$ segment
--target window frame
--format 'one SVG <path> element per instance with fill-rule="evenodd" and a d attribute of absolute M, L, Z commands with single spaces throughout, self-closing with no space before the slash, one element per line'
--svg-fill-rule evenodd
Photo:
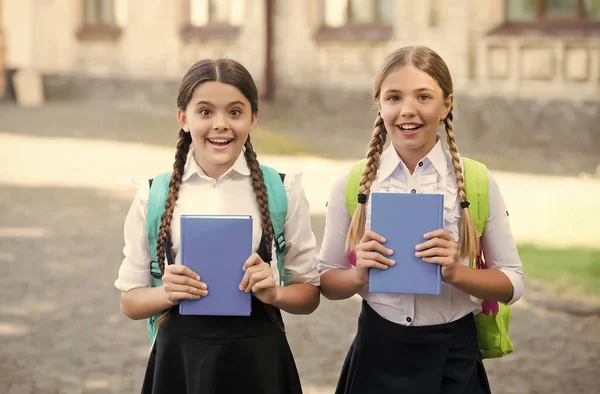
<path fill-rule="evenodd" d="M 378 5 L 378 0 L 372 0 L 372 6 L 375 12 L 376 21 L 368 23 L 359 23 L 353 22 L 351 0 L 344 0 L 347 2 L 346 13 L 346 24 L 342 26 L 329 26 L 325 24 L 325 2 L 328 0 L 320 0 L 320 25 L 315 35 L 316 41 L 328 41 L 332 40 L 339 41 L 385 41 L 393 38 L 393 25 L 382 23 Z"/>
<path fill-rule="evenodd" d="M 116 41 L 121 37 L 122 29 L 117 23 L 116 9 L 117 5 L 115 0 L 108 0 L 113 2 L 113 16 L 112 21 L 107 22 L 103 21 L 95 22 L 88 22 L 86 8 L 89 5 L 88 1 L 93 1 L 95 10 L 97 14 L 100 9 L 103 2 L 107 0 L 82 0 L 80 4 L 81 6 L 81 26 L 77 29 L 76 34 L 77 39 L 81 41 Z"/>
<path fill-rule="evenodd" d="M 210 9 L 209 12 L 209 22 L 205 25 L 196 25 L 192 23 L 191 16 L 191 2 L 195 0 L 183 0 L 183 11 L 185 16 L 185 21 L 180 30 L 180 35 L 183 40 L 204 39 L 234 39 L 238 38 L 241 32 L 241 27 L 230 23 L 215 23 L 210 21 Z M 208 6 L 210 7 L 210 0 L 204 0 L 208 2 Z"/>

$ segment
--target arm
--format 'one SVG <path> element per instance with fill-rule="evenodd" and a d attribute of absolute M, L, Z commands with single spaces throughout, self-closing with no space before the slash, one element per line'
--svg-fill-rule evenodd
<path fill-rule="evenodd" d="M 180 299 L 187 298 L 191 299 L 206 295 L 206 285 L 199 281 L 199 277 L 186 267 L 178 266 L 166 266 L 163 278 L 164 285 L 159 287 L 151 287 L 150 261 L 151 257 L 146 232 L 146 212 L 149 189 L 146 182 L 139 183 L 139 191 L 131 206 L 126 218 L 124 228 L 124 234 L 125 246 L 123 250 L 125 257 L 119 269 L 119 274 L 114 286 L 121 290 L 120 306 L 123 313 L 128 317 L 135 320 L 148 318 L 177 304 Z"/>
<path fill-rule="evenodd" d="M 132 289 L 121 293 L 121 309 L 124 314 L 131 319 L 136 320 L 145 319 L 170 308 L 176 304 L 169 301 L 166 295 L 165 289 L 161 286 L 159 287 L 141 287 Z"/>
<path fill-rule="evenodd" d="M 319 288 L 311 284 L 299 283 L 286 286 L 277 286 L 278 290 L 276 299 L 270 304 L 291 314 L 310 314 L 317 308 L 320 302 L 320 295 Z"/>
<path fill-rule="evenodd" d="M 366 284 L 359 281 L 354 266 L 348 269 L 340 268 L 331 269 L 322 274 L 321 279 L 321 288 L 324 296 L 331 300 L 340 300 L 350 298 L 364 288 Z"/>
<path fill-rule="evenodd" d="M 478 298 L 493 301 L 498 301 L 508 304 L 514 303 L 521 297 L 523 290 L 523 273 L 522 266 L 511 230 L 506 209 L 497 184 L 490 173 L 489 178 L 489 192 L 490 214 L 484 232 L 482 241 L 485 260 L 488 269 L 477 269 L 466 266 L 459 263 L 457 243 L 445 230 L 441 229 L 425 235 L 428 241 L 417 246 L 417 256 L 422 257 L 425 262 L 440 264 L 444 281 Z"/>

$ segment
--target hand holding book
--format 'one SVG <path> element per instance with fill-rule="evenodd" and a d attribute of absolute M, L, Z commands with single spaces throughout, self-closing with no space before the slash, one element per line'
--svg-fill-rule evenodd
<path fill-rule="evenodd" d="M 252 291 L 253 295 L 261 301 L 267 304 L 273 304 L 278 297 L 279 288 L 276 284 L 269 264 L 265 263 L 257 253 L 253 253 L 243 265 L 243 270 L 245 273 L 240 284 L 239 288 L 246 293 Z"/>
<path fill-rule="evenodd" d="M 358 279 L 362 284 L 367 285 L 369 281 L 369 268 L 375 268 L 384 270 L 391 266 L 395 265 L 395 261 L 384 256 L 393 254 L 394 252 L 381 244 L 387 242 L 384 237 L 372 231 L 366 231 L 360 242 L 355 248 L 356 258 L 356 274 Z"/>
<path fill-rule="evenodd" d="M 439 229 L 424 235 L 426 241 L 416 246 L 416 251 L 415 256 L 420 258 L 425 262 L 440 265 L 442 278 L 446 283 L 451 283 L 456 271 L 459 259 L 458 254 L 458 244 L 445 229 Z"/>
<path fill-rule="evenodd" d="M 181 299 L 198 299 L 208 294 L 206 284 L 200 281 L 201 277 L 186 266 L 172 264 L 165 266 L 165 271 L 162 280 L 167 299 L 174 305 L 178 304 Z"/>

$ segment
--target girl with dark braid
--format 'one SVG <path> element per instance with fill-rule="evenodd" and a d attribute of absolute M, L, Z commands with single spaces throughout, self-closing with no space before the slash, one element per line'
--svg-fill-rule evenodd
<path fill-rule="evenodd" d="M 523 271 L 503 200 L 496 182 L 489 172 L 489 216 L 481 239 L 487 269 L 469 268 L 479 252 L 478 238 L 470 212 L 463 174 L 463 161 L 459 155 L 453 123 L 453 86 L 448 67 L 438 54 L 426 47 L 404 47 L 390 54 L 384 62 L 375 81 L 373 96 L 378 111 L 364 169 L 359 184 L 356 209 L 352 217 L 346 200 L 347 174 L 334 185 L 329 199 L 325 233 L 319 260 L 322 293 L 329 299 L 346 299 L 358 293 L 363 299 L 357 334 L 345 360 L 336 393 L 341 394 L 375 393 L 379 394 L 406 393 L 489 393 L 490 389 L 478 345 L 473 315 L 482 311 L 480 299 L 512 304 L 521 297 L 523 290 Z M 425 262 L 441 265 L 442 295 L 385 294 L 368 292 L 369 269 L 386 269 L 403 261 L 394 261 L 393 251 L 386 248 L 384 238 L 370 230 L 370 193 L 375 191 L 398 193 L 432 193 L 444 195 L 444 227 L 424 235 L 425 242 L 415 246 L 415 254 Z M 443 147 L 437 131 L 442 124 L 445 129 L 449 151 Z M 383 150 L 388 136 L 392 144 Z"/>
<path fill-rule="evenodd" d="M 308 203 L 303 190 L 300 174 L 288 174 L 283 181 L 288 204 L 284 227 L 286 245 L 283 272 L 278 272 L 267 191 L 262 173 L 249 136 L 258 119 L 258 92 L 251 75 L 241 64 L 229 59 L 199 61 L 188 70 L 181 82 L 177 103 L 177 117 L 180 128 L 174 165 L 156 242 L 157 261 L 162 277 L 162 286 L 152 287 L 151 254 L 146 230 L 149 187 L 148 181 L 139 182 L 137 195 L 126 218 L 124 258 L 115 286 L 121 290 L 121 306 L 123 313 L 132 319 L 146 319 L 163 312 L 156 324 L 158 331 L 149 360 L 142 391 L 149 394 L 246 393 L 268 394 L 301 393 L 299 377 L 286 337 L 280 310 L 295 314 L 311 314 L 319 304 L 319 278 L 315 256 L 316 243 L 311 228 Z M 245 272 L 239 287 L 241 291 L 252 292 L 252 312 L 250 316 L 182 316 L 176 306 L 181 299 L 198 299 L 210 293 L 211 284 L 202 282 L 202 272 L 194 272 L 180 264 L 179 219 L 182 214 L 212 214 L 253 215 L 253 253 L 240 269 Z M 277 285 L 284 274 L 286 286 Z"/>

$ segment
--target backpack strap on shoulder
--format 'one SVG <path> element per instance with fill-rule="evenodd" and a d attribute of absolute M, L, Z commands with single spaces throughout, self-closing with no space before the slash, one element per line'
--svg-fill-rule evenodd
<path fill-rule="evenodd" d="M 486 224 L 489 216 L 489 205 L 488 172 L 487 168 L 484 164 L 468 158 L 463 158 L 465 185 L 467 196 L 470 203 L 469 210 L 475 224 L 476 230 L 478 237 L 482 236 Z"/>
<path fill-rule="evenodd" d="M 284 234 L 284 226 L 287 214 L 288 205 L 287 196 L 283 182 L 285 174 L 281 174 L 271 167 L 260 165 L 268 196 L 269 211 L 271 219 L 273 230 L 277 261 L 277 266 L 281 285 L 285 285 L 284 270 L 285 250 L 286 244 Z"/>
<path fill-rule="evenodd" d="M 363 159 L 353 165 L 348 176 L 345 191 L 345 198 L 348 211 L 351 217 L 353 216 L 356 210 L 358 202 L 357 201 L 361 177 L 365 167 L 367 159 Z"/>
<path fill-rule="evenodd" d="M 162 285 L 161 273 L 158 265 L 156 252 L 158 232 L 159 231 L 161 218 L 164 212 L 166 199 L 168 194 L 171 172 L 167 172 L 158 175 L 150 181 L 150 190 L 148 198 L 146 230 L 152 259 L 151 262 L 152 286 L 155 287 Z"/>

